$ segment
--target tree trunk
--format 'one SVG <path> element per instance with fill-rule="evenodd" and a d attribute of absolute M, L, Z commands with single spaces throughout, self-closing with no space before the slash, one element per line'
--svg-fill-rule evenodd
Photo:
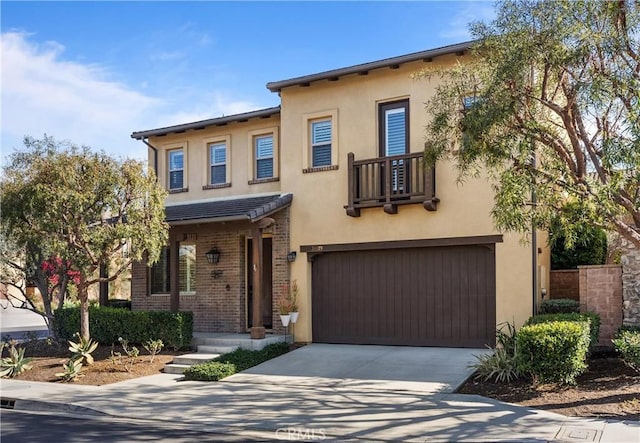
<path fill-rule="evenodd" d="M 80 302 L 80 335 L 85 341 L 89 341 L 90 337 L 89 324 L 89 309 L 88 292 L 88 288 L 85 281 L 82 275 L 78 288 L 78 295 Z"/>

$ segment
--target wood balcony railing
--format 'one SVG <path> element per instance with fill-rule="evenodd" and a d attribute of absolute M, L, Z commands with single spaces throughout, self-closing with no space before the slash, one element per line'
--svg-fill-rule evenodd
<path fill-rule="evenodd" d="M 348 153 L 348 204 L 345 208 L 348 216 L 359 217 L 361 208 L 382 207 L 386 213 L 393 214 L 397 213 L 397 206 L 408 204 L 422 204 L 427 211 L 436 211 L 439 200 L 435 195 L 435 167 L 425 167 L 423 153 L 416 153 L 362 160 L 355 160 L 353 153 Z"/>

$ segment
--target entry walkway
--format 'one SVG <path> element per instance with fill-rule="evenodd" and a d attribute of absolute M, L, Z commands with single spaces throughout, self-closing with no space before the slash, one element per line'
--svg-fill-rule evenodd
<path fill-rule="evenodd" d="M 412 376 L 400 373 L 395 361 L 413 362 L 417 367 L 425 365 L 424 355 L 435 361 L 434 366 L 454 368 L 455 354 L 432 354 L 421 348 L 356 347 L 335 345 L 310 345 L 217 383 L 179 381 L 179 376 L 164 374 L 99 387 L 6 380 L 0 381 L 0 390 L 3 400 L 12 399 L 16 409 L 48 410 L 77 415 L 90 414 L 169 422 L 178 427 L 199 428 L 238 435 L 260 436 L 268 440 L 343 441 L 495 441 L 640 442 L 640 423 L 573 418 L 504 403 L 481 397 L 451 393 L 454 382 L 428 375 L 426 367 L 412 373 L 417 376 L 423 372 L 422 380 L 411 380 Z M 462 355 L 469 350 L 457 351 Z M 365 378 L 373 375 L 380 379 Z"/>

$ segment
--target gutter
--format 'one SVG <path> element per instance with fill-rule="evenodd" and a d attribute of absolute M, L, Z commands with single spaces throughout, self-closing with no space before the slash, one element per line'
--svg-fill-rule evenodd
<path fill-rule="evenodd" d="M 140 140 L 151 149 L 153 150 L 154 154 L 154 172 L 156 176 L 156 180 L 158 180 L 158 149 L 149 143 L 146 138 L 142 137 Z"/>

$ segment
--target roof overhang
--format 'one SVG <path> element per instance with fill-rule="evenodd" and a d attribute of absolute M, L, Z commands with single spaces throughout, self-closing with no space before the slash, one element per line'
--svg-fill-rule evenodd
<path fill-rule="evenodd" d="M 139 140 L 154 136 L 162 136 L 177 133 L 183 133 L 190 130 L 199 130 L 214 126 L 223 126 L 235 122 L 245 122 L 250 119 L 267 118 L 280 113 L 280 106 L 267 108 L 249 112 L 210 119 L 189 123 L 148 130 L 133 132 L 130 137 Z"/>
<path fill-rule="evenodd" d="M 254 223 L 279 211 L 291 205 L 293 194 L 288 193 L 287 194 L 252 197 L 243 197 L 237 198 L 167 206 L 165 210 L 166 220 L 171 226 L 239 221 L 247 221 Z"/>
<path fill-rule="evenodd" d="M 323 72 L 285 80 L 272 82 L 267 83 L 266 87 L 272 92 L 279 92 L 284 88 L 298 85 L 303 86 L 307 86 L 312 82 L 323 80 L 337 80 L 338 78 L 346 75 L 355 74 L 365 75 L 371 70 L 383 68 L 393 68 L 405 63 L 413 62 L 421 60 L 429 63 L 433 58 L 450 54 L 454 54 L 463 55 L 466 50 L 467 52 L 476 41 L 468 41 L 442 47 L 385 59 L 352 66 Z"/>

